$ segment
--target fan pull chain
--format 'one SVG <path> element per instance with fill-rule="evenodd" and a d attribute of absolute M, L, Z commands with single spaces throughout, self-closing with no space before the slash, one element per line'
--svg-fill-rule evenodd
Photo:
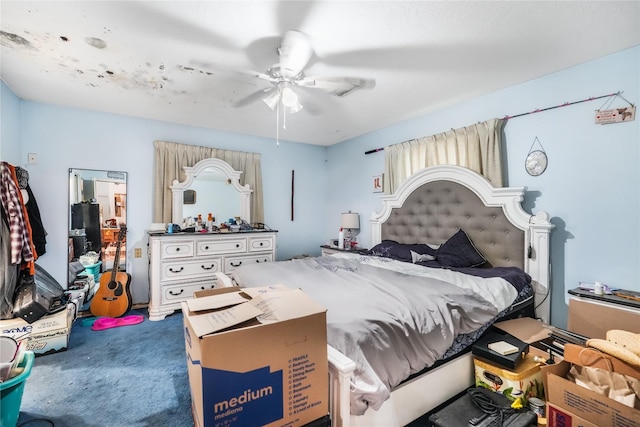
<path fill-rule="evenodd" d="M 286 114 L 287 108 L 283 108 L 283 129 L 286 130 Z M 283 100 L 280 100 L 280 104 L 282 101 Z"/>
<path fill-rule="evenodd" d="M 280 104 L 279 101 L 276 107 L 276 115 L 277 119 L 276 120 L 276 141 L 278 147 L 280 145 L 279 140 L 279 116 Z"/>

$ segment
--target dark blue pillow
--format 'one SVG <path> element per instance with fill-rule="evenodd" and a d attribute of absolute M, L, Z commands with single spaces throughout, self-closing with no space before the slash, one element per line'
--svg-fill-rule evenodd
<path fill-rule="evenodd" d="M 383 240 L 380 244 L 376 245 L 364 254 L 369 255 L 390 258 L 406 262 L 413 262 L 412 251 L 420 255 L 427 254 L 436 257 L 436 250 L 425 244 L 405 244 L 390 240 Z"/>
<path fill-rule="evenodd" d="M 488 262 L 476 248 L 466 233 L 461 229 L 438 248 L 436 256 L 436 260 L 441 266 L 448 267 L 476 267 Z"/>

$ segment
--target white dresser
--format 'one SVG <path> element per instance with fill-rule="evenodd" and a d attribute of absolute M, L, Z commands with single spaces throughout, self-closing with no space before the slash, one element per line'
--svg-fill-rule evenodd
<path fill-rule="evenodd" d="M 192 297 L 194 292 L 215 287 L 215 272 L 222 272 L 228 275 L 239 266 L 254 263 L 271 262 L 276 259 L 276 231 L 250 231 L 248 232 L 219 233 L 197 233 L 149 234 L 150 283 L 149 320 L 162 320 L 168 315 L 181 308 L 181 302 Z"/>

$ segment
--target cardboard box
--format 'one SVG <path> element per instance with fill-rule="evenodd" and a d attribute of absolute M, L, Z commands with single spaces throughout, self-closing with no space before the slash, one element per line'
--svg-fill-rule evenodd
<path fill-rule="evenodd" d="M 474 357 L 475 375 L 476 386 L 486 388 L 502 394 L 513 401 L 521 396 L 524 400 L 524 404 L 531 397 L 536 397 L 544 399 L 544 389 L 542 380 L 542 376 L 539 363 L 535 362 L 533 355 L 527 354 L 522 363 L 513 371 L 500 367 L 494 365 L 487 361 Z"/>
<path fill-rule="evenodd" d="M 567 362 L 583 366 L 587 366 L 595 368 L 603 369 L 640 379 L 640 368 L 637 368 L 615 357 L 611 356 L 596 349 L 573 344 L 566 344 L 564 350 L 564 358 Z"/>
<path fill-rule="evenodd" d="M 598 426 L 623 427 L 640 426 L 640 410 L 629 407 L 578 385 L 566 379 L 566 375 L 571 368 L 571 364 L 565 360 L 557 364 L 544 366 L 542 370 L 545 381 L 545 389 L 548 403 L 571 413 Z"/>
<path fill-rule="evenodd" d="M 570 331 L 592 338 L 598 338 L 605 339 L 607 331 L 614 329 L 621 329 L 636 333 L 640 333 L 640 309 L 635 308 L 620 304 L 609 303 L 587 298 L 579 298 L 572 296 L 569 300 L 569 306 L 567 328 Z"/>
<path fill-rule="evenodd" d="M 535 319 L 526 317 L 520 318 L 494 323 L 495 327 L 504 331 L 525 342 L 530 344 L 544 339 L 550 336 L 550 332 L 549 325 Z"/>
<path fill-rule="evenodd" d="M 16 318 L 0 321 L 0 335 L 12 337 L 17 340 L 24 340 L 27 344 L 27 350 L 33 351 L 36 354 L 47 354 L 65 350 L 68 348 L 69 337 L 72 324 L 76 317 L 76 306 L 70 302 L 65 309 L 53 314 L 45 316 L 31 324 L 20 318 Z"/>
<path fill-rule="evenodd" d="M 579 417 L 578 416 L 551 403 L 547 402 L 546 417 L 548 427 L 600 427 Z"/>
<path fill-rule="evenodd" d="M 195 293 L 195 298 L 182 303 L 185 339 L 194 423 L 196 427 L 262 425 L 274 427 L 306 424 L 328 415 L 328 367 L 326 333 L 326 309 L 317 304 L 301 291 L 271 287 L 254 289 L 220 288 Z M 255 317 L 260 314 L 260 321 Z"/>

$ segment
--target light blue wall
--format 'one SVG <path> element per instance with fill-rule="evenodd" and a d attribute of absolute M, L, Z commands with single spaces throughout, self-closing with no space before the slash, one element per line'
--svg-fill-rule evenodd
<path fill-rule="evenodd" d="M 152 197 L 154 140 L 163 140 L 189 144 L 261 153 L 265 204 L 265 221 L 271 228 L 280 230 L 278 237 L 277 258 L 282 259 L 304 253 L 319 254 L 323 236 L 318 224 L 322 223 L 323 201 L 315 195 L 324 193 L 325 181 L 318 178 L 325 175 L 325 147 L 283 142 L 278 147 L 274 140 L 110 114 L 23 101 L 22 106 L 22 135 L 21 158 L 26 159 L 26 153 L 38 153 L 38 164 L 21 165 L 29 170 L 31 186 L 37 199 L 48 235 L 47 252 L 38 262 L 63 284 L 66 280 L 68 175 L 68 168 L 80 168 L 104 170 L 119 170 L 128 172 L 127 270 L 132 274 L 132 294 L 135 302 L 146 301 L 148 286 L 146 249 L 147 245 L 146 231 L 152 222 Z M 291 170 L 295 170 L 295 219 L 291 222 Z M 133 258 L 133 247 L 141 247 L 145 256 L 139 259 Z"/>
<path fill-rule="evenodd" d="M 21 152 L 20 146 L 21 142 L 21 118 L 20 109 L 21 101 L 2 80 L 0 83 L 0 160 L 14 164 L 18 164 L 21 160 L 20 156 Z"/>
<path fill-rule="evenodd" d="M 567 290 L 577 287 L 579 282 L 602 281 L 616 287 L 640 291 L 640 117 L 633 122 L 605 125 L 594 125 L 594 111 L 602 106 L 605 100 L 599 100 L 564 107 L 509 120 L 505 127 L 508 185 L 528 187 L 525 204 L 529 212 L 548 211 L 556 227 L 551 237 L 552 279 L 552 323 L 557 326 L 565 326 L 567 313 Z M 482 97 L 329 147 L 328 152 L 328 189 L 340 189 L 327 195 L 326 234 L 334 234 L 339 221 L 339 213 L 349 209 L 361 213 L 361 221 L 368 220 L 373 212 L 380 210 L 379 194 L 372 192 L 371 177 L 382 173 L 384 166 L 384 151 L 364 156 L 365 151 L 448 130 L 491 118 L 517 114 L 596 96 L 623 91 L 623 96 L 634 104 L 640 102 L 640 46 Z M 536 136 L 540 140 L 549 158 L 548 170 L 540 177 L 531 177 L 524 171 L 524 160 Z M 363 246 L 370 244 L 370 229 L 364 228 L 359 236 Z M 623 100 L 617 99 L 611 107 L 627 106 Z"/>
<path fill-rule="evenodd" d="M 640 98 L 640 46 L 497 92 L 326 148 L 307 145 L 281 142 L 279 147 L 271 140 L 198 128 L 16 100 L 15 95 L 2 85 L 2 148 L 10 147 L 11 161 L 27 168 L 49 235 L 48 252 L 39 262 L 62 283 L 66 275 L 67 174 L 69 167 L 123 170 L 129 172 L 128 220 L 128 247 L 146 247 L 145 232 L 152 220 L 153 140 L 161 140 L 262 153 L 266 224 L 279 230 L 278 259 L 304 253 L 319 254 L 318 245 L 337 236 L 340 213 L 349 210 L 361 213 L 362 231 L 358 240 L 365 246 L 370 244 L 370 231 L 367 222 L 373 212 L 380 209 L 379 194 L 371 191 L 371 178 L 383 172 L 384 152 L 364 156 L 364 151 L 496 117 L 502 117 L 621 90 L 626 98 L 636 104 Z M 505 127 L 508 185 L 528 187 L 525 205 L 530 212 L 548 211 L 556 227 L 552 235 L 552 324 L 566 326 L 567 301 L 566 290 L 573 288 L 581 281 L 601 281 L 627 289 L 640 290 L 640 121 L 602 126 L 593 124 L 594 112 L 604 101 L 592 101 L 510 120 Z M 539 138 L 549 157 L 549 168 L 541 177 L 531 177 L 523 170 L 524 159 L 535 137 Z M 134 259 L 130 250 L 126 258 L 133 276 L 133 289 L 147 290 L 147 258 Z M 291 170 L 295 170 L 295 222 L 290 220 Z M 26 155 L 33 152 L 39 155 L 38 165 L 25 165 Z M 19 148 L 5 139 L 22 138 Z M 12 130 L 5 132 L 7 121 Z M 625 104 L 619 99 L 614 106 Z"/>

